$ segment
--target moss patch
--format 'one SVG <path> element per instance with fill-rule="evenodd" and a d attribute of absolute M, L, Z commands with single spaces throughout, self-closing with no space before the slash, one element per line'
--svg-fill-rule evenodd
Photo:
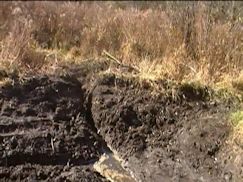
<path fill-rule="evenodd" d="M 231 120 L 233 125 L 236 126 L 237 126 L 242 123 L 243 123 L 243 111 L 237 111 L 233 113 L 232 113 L 230 117 Z"/>

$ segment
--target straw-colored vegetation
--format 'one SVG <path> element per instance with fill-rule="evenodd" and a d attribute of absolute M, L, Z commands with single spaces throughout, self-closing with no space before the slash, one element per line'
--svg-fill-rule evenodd
<path fill-rule="evenodd" d="M 233 87 L 243 91 L 243 75 L 241 71 L 243 67 L 243 2 L 233 2 L 130 2 L 0 2 L 0 51 L 1 65 L 10 70 L 17 70 L 21 72 L 53 71 L 60 62 L 71 60 L 79 61 L 88 58 L 101 57 L 104 50 L 108 52 L 125 64 L 133 66 L 139 70 L 138 77 L 153 79 L 164 78 L 179 81 L 193 81 L 220 87 Z"/>

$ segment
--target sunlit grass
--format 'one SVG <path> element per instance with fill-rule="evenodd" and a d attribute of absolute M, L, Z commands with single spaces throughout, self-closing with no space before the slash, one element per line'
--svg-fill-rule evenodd
<path fill-rule="evenodd" d="M 7 69 L 18 69 L 26 72 L 30 71 L 35 72 L 52 70 L 65 61 L 77 63 L 85 59 L 95 57 L 101 57 L 104 49 L 124 63 L 137 68 L 139 72 L 136 76 L 149 80 L 164 79 L 174 80 L 180 82 L 198 82 L 217 87 L 231 87 L 242 91 L 243 82 L 240 78 L 240 72 L 243 68 L 242 60 L 243 44 L 242 46 L 243 27 L 242 2 L 157 2 L 150 3 L 138 2 L 24 2 L 12 3 L 8 2 L 1 2 L 1 15 L 0 22 L 1 46 L 0 50 L 1 66 Z"/>

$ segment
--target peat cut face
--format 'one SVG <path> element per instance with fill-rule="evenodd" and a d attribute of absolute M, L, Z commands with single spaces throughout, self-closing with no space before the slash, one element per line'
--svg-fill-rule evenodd
<path fill-rule="evenodd" d="M 1 108 L 0 113 L 0 179 L 13 180 L 19 176 L 12 174 L 12 171 L 19 170 L 23 172 L 23 176 L 18 178 L 25 179 L 33 174 L 38 179 L 49 179 L 52 172 L 56 166 L 63 166 L 60 170 L 64 172 L 62 168 L 65 166 L 77 166 L 86 165 L 92 163 L 98 159 L 102 152 L 101 141 L 97 134 L 91 121 L 87 121 L 86 112 L 84 105 L 84 92 L 81 88 L 82 86 L 80 82 L 74 78 L 70 77 L 59 77 L 38 76 L 27 78 L 21 83 L 17 82 L 13 85 L 7 85 L 0 89 L 0 104 Z M 29 174 L 26 170 L 26 163 L 30 165 Z M 47 169 L 39 165 L 50 166 L 54 166 Z M 34 171 L 44 172 L 38 176 Z M 96 173 L 93 178 L 99 181 Z M 95 173 L 92 171 L 88 172 L 84 172 L 84 174 Z M 76 174 L 70 171 L 71 176 Z M 80 167 L 80 171 L 84 170 Z"/>

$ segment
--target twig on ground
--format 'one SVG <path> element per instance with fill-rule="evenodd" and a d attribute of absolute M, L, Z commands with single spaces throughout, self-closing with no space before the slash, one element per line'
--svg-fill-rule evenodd
<path fill-rule="evenodd" d="M 130 65 L 125 64 L 121 62 L 115 57 L 109 53 L 107 51 L 103 50 L 103 54 L 109 58 L 111 60 L 115 62 L 120 66 L 132 69 L 137 72 L 138 72 L 139 74 L 140 70 Z"/>

